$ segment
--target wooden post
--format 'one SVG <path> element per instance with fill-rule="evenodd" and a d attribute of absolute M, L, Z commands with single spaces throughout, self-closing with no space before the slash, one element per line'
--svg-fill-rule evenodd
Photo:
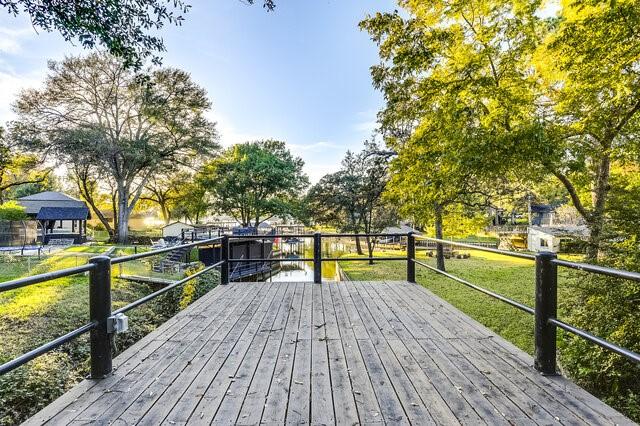
<path fill-rule="evenodd" d="M 556 253 L 548 252 L 541 252 L 536 255 L 536 276 L 535 299 L 535 328 L 534 332 L 535 336 L 534 363 L 535 368 L 544 375 L 556 375 L 556 325 L 549 323 L 549 318 L 557 318 L 557 265 L 553 262 L 557 257 Z"/>
<path fill-rule="evenodd" d="M 111 340 L 107 330 L 107 325 L 108 319 L 111 314 L 111 259 L 107 256 L 97 256 L 88 261 L 96 266 L 90 271 L 89 282 L 89 288 L 90 320 L 97 323 L 97 327 L 90 331 L 91 379 L 101 379 L 107 377 L 112 371 L 112 359 Z"/>
<path fill-rule="evenodd" d="M 314 283 L 320 284 L 322 281 L 322 268 L 321 270 L 322 264 L 322 256 L 321 233 L 317 231 L 314 235 L 314 248 L 313 252 L 314 264 Z"/>

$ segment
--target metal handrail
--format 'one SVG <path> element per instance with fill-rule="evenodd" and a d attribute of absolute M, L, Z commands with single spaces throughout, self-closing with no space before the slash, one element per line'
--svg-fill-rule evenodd
<path fill-rule="evenodd" d="M 170 285 L 166 286 L 161 289 L 135 301 L 127 305 L 112 312 L 113 315 L 116 315 L 120 313 L 124 313 L 153 299 L 169 291 L 194 279 L 201 275 L 205 274 L 213 269 L 222 265 L 226 262 L 220 261 L 201 270 L 181 280 L 179 280 Z"/>
<path fill-rule="evenodd" d="M 640 354 L 636 353 L 632 351 L 598 337 L 586 331 L 573 326 L 555 318 L 550 318 L 548 322 L 566 331 L 581 337 L 606 349 L 629 359 L 640 364 Z"/>
<path fill-rule="evenodd" d="M 90 271 L 96 266 L 92 264 L 87 264 L 79 266 L 59 270 L 16 279 L 0 283 L 0 293 L 11 290 L 48 281 L 56 279 L 70 276 Z"/>
<path fill-rule="evenodd" d="M 146 252 L 123 256 L 118 257 L 111 259 L 111 264 L 116 264 L 136 260 L 161 254 L 168 252 L 174 251 L 180 249 L 204 245 L 210 244 L 222 241 L 224 237 L 217 237 L 213 238 L 172 246 L 167 247 Z"/>
<path fill-rule="evenodd" d="M 407 281 L 415 283 L 415 264 L 419 265 L 535 316 L 536 325 L 535 336 L 535 367 L 546 374 L 555 374 L 556 366 L 556 327 L 585 339 L 635 362 L 640 362 L 640 355 L 557 319 L 557 266 L 640 282 L 640 273 L 621 270 L 595 265 L 559 260 L 554 254 L 545 252 L 535 255 L 483 247 L 470 244 L 408 234 L 363 234 L 347 233 L 325 234 L 314 234 L 222 236 L 115 258 L 100 256 L 92 258 L 89 264 L 18 279 L 0 284 L 0 292 L 6 291 L 86 272 L 90 273 L 90 300 L 91 322 L 0 366 L 0 375 L 12 370 L 37 357 L 91 330 L 97 330 L 91 334 L 92 356 L 92 377 L 104 377 L 111 372 L 111 359 L 109 335 L 106 331 L 107 316 L 124 313 L 149 301 L 218 267 L 222 267 L 221 284 L 228 284 L 229 270 L 233 263 L 265 263 L 287 261 L 279 258 L 229 259 L 229 241 L 239 239 L 314 238 L 314 258 L 298 258 L 293 261 L 314 261 L 314 282 L 321 283 L 321 264 L 325 261 L 388 261 L 407 260 Z M 415 259 L 415 247 L 416 239 L 530 260 L 536 260 L 536 306 L 533 308 Z M 116 310 L 111 312 L 110 301 L 110 290 L 110 274 L 112 265 L 149 257 L 181 249 L 212 244 L 221 244 L 221 260 L 187 277 Z M 407 257 L 322 257 L 321 242 L 322 238 L 386 237 L 407 237 Z M 94 349 L 102 354 L 94 360 Z"/>
<path fill-rule="evenodd" d="M 42 345 L 12 360 L 0 365 L 0 376 L 15 369 L 38 357 L 64 344 L 97 327 L 97 322 L 91 322 L 64 335 Z"/>
<path fill-rule="evenodd" d="M 633 281 L 640 282 L 640 273 L 606 267 L 590 264 L 574 262 L 556 259 L 552 262 L 559 266 L 560 266 L 582 271 L 624 279 Z"/>
<path fill-rule="evenodd" d="M 479 251 L 487 252 L 492 253 L 513 257 L 521 258 L 531 260 L 535 260 L 535 255 L 491 248 L 487 247 L 478 246 L 470 244 L 434 238 L 421 236 L 414 236 L 418 240 L 424 240 L 433 242 L 441 244 L 445 244 L 454 246 L 467 248 Z"/>
<path fill-rule="evenodd" d="M 501 295 L 492 291 L 479 286 L 456 276 L 440 270 L 432 266 L 414 259 L 415 263 L 428 269 L 465 285 L 481 292 L 494 298 L 502 301 L 516 308 L 533 315 L 535 312 L 534 308 L 528 306 L 514 300 Z"/>
<path fill-rule="evenodd" d="M 0 292 L 12 290 L 61 278 L 89 272 L 101 278 L 90 275 L 90 310 L 93 311 L 99 308 L 98 304 L 108 303 L 109 315 L 115 315 L 126 312 L 151 300 L 212 270 L 226 263 L 224 260 L 218 262 L 146 296 L 139 299 L 115 311 L 111 311 L 111 298 L 109 294 L 108 301 L 102 300 L 96 301 L 92 299 L 97 285 L 106 285 L 110 293 L 110 282 L 103 282 L 105 277 L 110 277 L 110 270 L 112 265 L 157 255 L 186 248 L 222 242 L 225 237 L 217 237 L 204 240 L 172 246 L 137 254 L 117 257 L 112 259 L 104 256 L 93 257 L 87 264 L 0 283 Z M 96 328 L 106 326 L 106 318 L 101 321 L 94 320 L 89 323 L 38 347 L 12 360 L 0 365 L 0 375 L 5 374 L 46 353 Z M 107 262 L 107 270 L 99 271 L 100 265 L 91 261 L 104 258 Z M 95 370 L 93 356 L 92 358 L 92 375 Z M 109 373 L 111 366 L 110 359 L 111 355 L 109 350 Z M 94 338 L 92 333 L 92 348 L 94 345 Z"/>

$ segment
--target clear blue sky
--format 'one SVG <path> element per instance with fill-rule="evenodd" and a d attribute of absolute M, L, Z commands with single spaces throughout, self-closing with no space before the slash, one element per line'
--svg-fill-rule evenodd
<path fill-rule="evenodd" d="M 206 88 L 213 103 L 212 119 L 217 121 L 224 145 L 261 138 L 274 138 L 286 141 L 293 152 L 305 159 L 307 172 L 314 182 L 327 172 L 334 171 L 346 150 L 358 150 L 375 126 L 375 115 L 382 102 L 381 95 L 372 88 L 369 67 L 377 61 L 377 50 L 366 34 L 358 30 L 357 23 L 369 13 L 381 10 L 393 10 L 396 6 L 393 0 L 280 0 L 275 12 L 268 13 L 260 5 L 248 6 L 239 0 L 191 0 L 192 9 L 182 27 L 167 27 L 161 31 L 167 47 L 163 64 L 188 70 L 196 82 Z M 45 76 L 47 59 L 60 59 L 66 54 L 79 54 L 84 50 L 64 42 L 58 34 L 36 33 L 25 16 L 15 18 L 0 10 L 0 125 L 13 117 L 8 108 L 20 88 L 38 85 Z"/>

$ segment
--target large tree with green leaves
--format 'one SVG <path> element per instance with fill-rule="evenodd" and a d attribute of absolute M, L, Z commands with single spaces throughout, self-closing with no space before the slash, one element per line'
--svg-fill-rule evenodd
<path fill-rule="evenodd" d="M 187 164 L 194 158 L 213 155 L 218 148 L 215 126 L 204 117 L 210 106 L 205 90 L 194 83 L 186 72 L 169 68 L 149 70 L 142 78 L 125 67 L 122 62 L 106 54 L 93 54 L 87 57 L 69 57 L 59 63 L 50 63 L 50 73 L 42 90 L 33 89 L 22 92 L 14 106 L 19 119 L 11 125 L 13 140 L 31 149 L 54 155 L 58 160 L 69 165 L 91 165 L 113 184 L 116 201 L 117 240 L 122 243 L 127 241 L 129 218 L 150 178 L 177 164 Z"/>
<path fill-rule="evenodd" d="M 243 226 L 256 226 L 274 216 L 287 216 L 295 212 L 295 203 L 309 183 L 303 171 L 304 162 L 299 158 L 292 155 L 284 142 L 273 140 L 263 140 L 234 145 L 226 150 L 218 157 L 206 164 L 199 179 L 212 197 L 212 206 L 216 212 L 232 216 Z"/>
<path fill-rule="evenodd" d="M 513 171 L 534 181 L 551 173 L 564 187 L 591 231 L 588 257 L 595 261 L 600 247 L 602 230 L 607 218 L 606 209 L 611 164 L 616 158 L 634 152 L 640 106 L 638 99 L 637 41 L 638 6 L 636 1 L 585 5 L 568 2 L 562 6 L 558 19 L 540 17 L 538 1 L 466 1 L 452 0 L 429 2 L 403 0 L 399 2 L 409 13 L 408 19 L 397 13 L 377 14 L 361 23 L 379 46 L 382 62 L 372 69 L 374 84 L 384 92 L 388 104 L 378 117 L 388 141 L 398 152 L 419 124 L 424 125 L 425 117 L 440 117 L 428 132 L 454 127 L 461 114 L 472 118 L 459 121 L 458 132 L 464 132 L 467 143 L 463 148 L 476 156 L 479 169 Z"/>
<path fill-rule="evenodd" d="M 386 104 L 378 116 L 385 142 L 398 155 L 392 164 L 393 175 L 388 191 L 400 201 L 405 214 L 435 223 L 435 236 L 442 238 L 443 217 L 449 207 L 456 208 L 461 202 L 467 206 L 482 207 L 511 170 L 523 170 L 524 159 L 533 147 L 522 138 L 530 132 L 531 114 L 535 109 L 534 100 L 536 81 L 528 77 L 530 58 L 536 45 L 538 19 L 530 13 L 533 3 L 516 5 L 507 1 L 436 1 L 427 3 L 407 0 L 398 2 L 410 12 L 408 18 L 397 12 L 375 14 L 361 23 L 361 27 L 369 32 L 379 48 L 381 62 L 372 68 L 373 85 L 384 93 Z M 442 250 L 439 246 L 438 267 L 444 268 Z"/>
<path fill-rule="evenodd" d="M 376 143 L 366 142 L 363 150 L 357 154 L 349 151 L 342 161 L 340 170 L 322 177 L 320 181 L 311 188 L 307 196 L 307 201 L 310 206 L 308 210 L 316 223 L 333 226 L 346 232 L 370 234 L 379 232 L 387 226 L 398 222 L 397 209 L 385 202 L 383 197 L 389 178 L 389 159 L 391 153 L 380 148 Z M 376 239 L 367 235 L 366 240 L 369 256 L 372 257 Z M 359 237 L 356 237 L 356 247 L 359 254 L 363 254 Z"/>
<path fill-rule="evenodd" d="M 62 1 L 20 0 L 0 0 L 0 6 L 5 8 L 10 14 L 17 15 L 21 13 L 28 14 L 33 26 L 48 31 L 57 31 L 68 41 L 78 41 L 84 48 L 104 47 L 111 54 L 122 59 L 124 64 L 139 69 L 150 56 L 156 64 L 160 61 L 158 53 L 165 50 L 164 42 L 157 32 L 166 24 L 181 25 L 184 19 L 183 15 L 187 13 L 191 7 L 188 3 L 182 0 L 110 0 L 106 1 L 84 0 Z M 276 3 L 272 0 L 264 0 L 264 7 L 272 11 Z M 248 4 L 253 4 L 255 0 L 248 0 Z"/>
<path fill-rule="evenodd" d="M 640 25 L 640 1 L 621 1 L 609 3 L 601 2 L 587 5 L 571 2 L 563 2 L 558 22 L 548 33 L 544 41 L 539 47 L 533 64 L 544 84 L 540 106 L 539 119 L 542 124 L 539 138 L 544 150 L 538 161 L 545 170 L 554 175 L 566 189 L 574 204 L 589 226 L 591 235 L 588 256 L 591 260 L 597 258 L 608 216 L 607 205 L 610 197 L 612 164 L 637 159 L 639 153 L 638 136 L 640 130 L 640 35 L 637 30 Z"/>

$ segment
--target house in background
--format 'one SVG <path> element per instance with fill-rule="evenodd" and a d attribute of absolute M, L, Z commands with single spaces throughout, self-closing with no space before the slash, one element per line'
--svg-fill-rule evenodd
<path fill-rule="evenodd" d="M 90 212 L 85 202 L 72 197 L 60 192 L 48 191 L 20 198 L 16 201 L 25 208 L 26 214 L 38 223 L 38 240 L 45 244 L 61 241 L 79 244 L 86 242 L 87 221 L 90 217 Z"/>
<path fill-rule="evenodd" d="M 181 221 L 177 221 L 166 225 L 162 227 L 162 238 L 173 237 L 181 237 L 183 232 L 188 233 L 194 230 L 195 226 Z"/>
<path fill-rule="evenodd" d="M 528 228 L 527 245 L 528 250 L 534 252 L 548 251 L 556 253 L 561 252 L 573 252 L 579 243 L 586 240 L 589 235 L 589 229 L 584 225 L 558 225 L 556 226 L 531 226 Z"/>

